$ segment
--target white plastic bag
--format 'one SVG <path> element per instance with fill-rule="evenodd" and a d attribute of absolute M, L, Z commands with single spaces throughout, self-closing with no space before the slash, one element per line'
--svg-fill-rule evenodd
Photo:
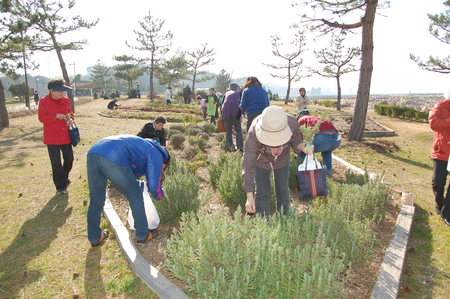
<path fill-rule="evenodd" d="M 298 167 L 298 171 L 313 170 L 321 169 L 323 168 L 321 164 L 316 160 L 314 155 L 313 154 L 311 155 L 306 155 L 306 156 L 303 162 Z"/>
<path fill-rule="evenodd" d="M 155 207 L 149 194 L 148 191 L 147 185 L 145 181 L 143 181 L 143 199 L 145 212 L 148 224 L 148 228 L 152 230 L 157 228 L 160 222 L 160 219 Z M 131 208 L 129 208 L 129 211 L 127 219 L 128 222 L 131 230 L 135 230 L 134 225 L 134 220 L 132 214 Z"/>

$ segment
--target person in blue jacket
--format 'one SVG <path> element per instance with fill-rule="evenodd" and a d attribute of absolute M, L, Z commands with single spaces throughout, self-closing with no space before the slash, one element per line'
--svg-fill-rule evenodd
<path fill-rule="evenodd" d="M 264 109 L 270 105 L 270 103 L 267 91 L 263 88 L 261 83 L 257 78 L 253 76 L 249 76 L 243 86 L 243 90 L 242 97 L 240 105 L 240 109 L 247 115 L 247 123 L 246 128 L 248 132 L 251 125 L 253 121 L 257 116 L 261 114 Z"/>
<path fill-rule="evenodd" d="M 170 154 L 157 141 L 150 139 L 144 139 L 140 137 L 131 135 L 117 135 L 104 138 L 96 142 L 87 153 L 87 171 L 90 196 L 90 201 L 87 216 L 88 239 L 93 247 L 97 246 L 108 237 L 109 231 L 100 229 L 101 215 L 105 203 L 107 180 L 111 181 L 125 196 L 129 202 L 135 224 L 137 243 L 144 243 L 156 237 L 158 233 L 157 229 L 149 230 L 145 212 L 142 191 L 137 179 L 145 174 L 150 194 L 155 199 L 160 200 L 165 196 L 161 183 L 163 169 L 170 163 Z"/>

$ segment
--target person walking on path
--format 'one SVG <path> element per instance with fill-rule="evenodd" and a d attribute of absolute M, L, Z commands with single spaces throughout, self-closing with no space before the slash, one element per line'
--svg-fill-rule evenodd
<path fill-rule="evenodd" d="M 338 148 L 341 144 L 341 135 L 339 135 L 337 130 L 330 121 L 322 119 L 318 116 L 309 115 L 309 110 L 303 109 L 297 113 L 297 119 L 300 126 L 313 127 L 319 125 L 318 133 L 314 137 L 313 142 L 314 148 L 314 152 L 321 152 L 323 162 L 327 168 L 328 177 L 332 175 L 332 152 Z M 305 157 L 305 153 L 299 153 L 303 159 Z"/>
<path fill-rule="evenodd" d="M 226 127 L 226 140 L 230 147 L 230 151 L 232 152 L 236 150 L 233 143 L 232 132 L 232 127 L 234 127 L 236 134 L 236 146 L 239 151 L 243 152 L 243 142 L 241 122 L 241 117 L 242 113 L 239 107 L 241 95 L 241 93 L 236 83 L 230 83 L 229 90 L 225 93 L 224 100 L 222 106 L 222 110 L 221 115 Z"/>
<path fill-rule="evenodd" d="M 39 95 L 37 90 L 35 91 L 34 92 L 34 101 L 36 106 L 38 105 L 39 101 Z"/>
<path fill-rule="evenodd" d="M 164 193 L 161 183 L 163 169 L 170 163 L 170 155 L 156 140 L 146 139 L 131 135 L 117 135 L 104 138 L 96 142 L 87 153 L 87 171 L 90 199 L 87 215 L 88 240 L 93 248 L 99 245 L 108 237 L 108 230 L 102 230 L 100 226 L 101 220 L 101 215 L 106 199 L 106 189 L 108 180 L 118 188 L 125 196 L 129 202 L 135 224 L 137 243 L 144 243 L 158 236 L 158 229 L 149 230 L 144 205 L 142 190 L 137 179 L 145 174 L 149 192 L 154 199 L 159 200 L 164 199 Z"/>
<path fill-rule="evenodd" d="M 270 103 L 267 92 L 262 86 L 260 82 L 257 78 L 253 76 L 249 76 L 243 86 L 242 100 L 240 105 L 240 109 L 247 115 L 247 123 L 246 128 L 248 132 L 254 118 L 262 113 L 262 112 L 266 107 L 270 106 Z"/>
<path fill-rule="evenodd" d="M 242 164 L 242 168 L 243 188 L 246 194 L 247 200 L 245 205 L 247 213 L 255 213 L 261 216 L 270 216 L 271 182 L 271 171 L 273 171 L 277 211 L 287 213 L 290 205 L 289 173 L 290 155 L 290 147 L 297 153 L 301 151 L 309 155 L 313 154 L 314 146 L 306 149 L 299 131 L 299 125 L 297 121 L 293 116 L 287 115 L 285 111 L 279 106 L 268 106 L 260 115 L 255 118 L 251 127 L 247 134 Z"/>
<path fill-rule="evenodd" d="M 430 110 L 428 119 L 430 126 L 434 133 L 430 157 L 433 159 L 433 164 L 432 187 L 435 199 L 436 209 L 436 213 L 440 215 L 446 225 L 450 226 L 450 186 L 448 186 L 444 197 L 444 194 L 448 172 L 448 161 L 450 153 L 450 90 L 449 93 L 445 99 L 436 103 L 436 105 Z"/>
<path fill-rule="evenodd" d="M 52 175 L 54 184 L 58 194 L 65 194 L 70 183 L 69 174 L 72 168 L 74 159 L 73 150 L 68 126 L 73 125 L 74 115 L 68 98 L 64 96 L 64 92 L 73 89 L 65 85 L 65 81 L 61 79 L 56 79 L 48 82 L 49 93 L 39 101 L 38 112 L 39 121 L 43 124 L 43 130 L 44 136 L 43 141 L 47 146 L 49 156 L 52 167 Z M 61 152 L 64 162 L 61 162 Z"/>
<path fill-rule="evenodd" d="M 173 98 L 172 93 L 172 88 L 173 87 L 169 86 L 166 88 L 165 95 L 165 104 L 171 104 L 172 96 Z"/>
<path fill-rule="evenodd" d="M 183 89 L 183 93 L 184 101 L 185 104 L 189 104 L 191 103 L 192 91 L 188 83 Z"/>

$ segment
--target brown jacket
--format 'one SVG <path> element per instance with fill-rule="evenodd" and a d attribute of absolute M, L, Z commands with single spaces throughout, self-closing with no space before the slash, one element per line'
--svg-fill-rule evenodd
<path fill-rule="evenodd" d="M 299 125 L 296 119 L 292 116 L 288 116 L 288 124 L 292 132 L 292 136 L 288 143 L 284 144 L 282 154 L 276 159 L 271 153 L 270 147 L 259 142 L 256 136 L 255 129 L 257 123 L 261 121 L 261 114 L 254 119 L 250 128 L 247 134 L 245 148 L 243 156 L 242 168 L 243 188 L 245 192 L 255 192 L 255 181 L 256 172 L 255 167 L 257 166 L 268 170 L 281 168 L 289 163 L 290 159 L 290 146 L 297 153 L 299 152 L 298 147 L 303 141 L 299 131 Z"/>

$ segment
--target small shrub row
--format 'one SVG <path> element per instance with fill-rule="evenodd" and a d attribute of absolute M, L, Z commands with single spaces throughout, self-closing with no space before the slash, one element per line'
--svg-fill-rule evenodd
<path fill-rule="evenodd" d="M 327 100 L 320 101 L 318 100 L 314 100 L 312 101 L 314 105 L 322 106 L 332 108 L 336 108 L 337 106 L 337 101 Z M 342 98 L 341 100 L 341 107 L 348 107 L 349 105 L 350 104 L 342 103 Z"/>
<path fill-rule="evenodd" d="M 398 118 L 421 122 L 427 122 L 429 113 L 428 111 L 419 111 L 413 108 L 409 107 L 405 107 L 395 106 L 380 104 L 376 104 L 374 107 L 376 114 L 383 115 Z"/>

